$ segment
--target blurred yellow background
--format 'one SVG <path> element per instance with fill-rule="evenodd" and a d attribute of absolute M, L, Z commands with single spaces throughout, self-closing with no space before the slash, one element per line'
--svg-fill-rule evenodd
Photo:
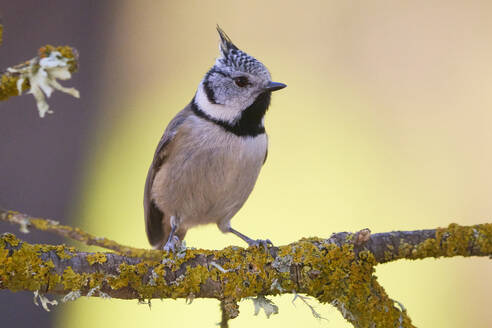
<path fill-rule="evenodd" d="M 431 228 L 451 223 L 472 224 L 490 221 L 492 213 L 492 132 L 490 128 L 492 97 L 492 1 L 230 1 L 121 1 L 108 19 L 109 37 L 102 75 L 105 115 L 101 115 L 93 140 L 99 150 L 88 157 L 84 186 L 76 213 L 80 228 L 136 247 L 148 247 L 144 229 L 142 199 L 144 182 L 157 142 L 170 119 L 191 100 L 199 82 L 218 55 L 218 37 L 214 27 L 218 23 L 239 47 L 260 60 L 269 68 L 275 81 L 284 82 L 289 86 L 275 95 L 265 121 L 270 140 L 269 156 L 252 195 L 231 223 L 240 231 L 255 238 L 270 238 L 277 246 L 311 236 L 327 237 L 333 232 L 358 230 L 368 227 L 374 232 Z M 378 266 L 376 274 L 390 296 L 404 304 L 415 325 L 421 327 L 491 327 L 490 304 L 492 266 L 489 259 L 448 259 L 399 262 Z M 57 327 L 212 327 L 221 319 L 217 300 L 196 300 L 190 306 L 183 300 L 154 300 L 151 309 L 134 301 L 84 299 L 66 305 L 59 317 Z M 280 308 L 280 313 L 267 320 L 263 313 L 255 318 L 251 301 L 240 302 L 240 317 L 231 321 L 231 327 L 306 326 L 351 327 L 332 306 L 312 303 L 328 321 L 318 322 L 302 302 L 291 305 L 292 295 L 272 298 Z M 239 238 L 223 234 L 213 225 L 190 230 L 186 237 L 187 246 L 218 249 L 232 244 L 246 246 Z"/>

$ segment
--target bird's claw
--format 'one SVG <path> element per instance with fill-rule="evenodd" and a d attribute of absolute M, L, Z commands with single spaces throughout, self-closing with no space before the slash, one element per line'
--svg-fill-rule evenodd
<path fill-rule="evenodd" d="M 259 239 L 255 240 L 250 238 L 236 230 L 229 226 L 228 231 L 236 235 L 246 242 L 250 247 L 254 246 L 258 247 L 263 246 L 266 253 L 268 250 L 268 245 L 273 246 L 273 243 L 268 239 L 263 240 Z"/>
<path fill-rule="evenodd" d="M 254 240 L 252 239 L 248 241 L 248 245 L 251 247 L 252 246 L 258 247 L 263 246 L 265 253 L 268 249 L 268 245 L 273 246 L 273 244 L 269 239 L 265 239 L 265 240 L 260 239 Z"/>
<path fill-rule="evenodd" d="M 176 251 L 177 247 L 180 242 L 179 238 L 177 236 L 173 236 L 170 240 L 167 241 L 163 248 L 163 251 L 167 252 L 171 252 L 173 253 Z"/>

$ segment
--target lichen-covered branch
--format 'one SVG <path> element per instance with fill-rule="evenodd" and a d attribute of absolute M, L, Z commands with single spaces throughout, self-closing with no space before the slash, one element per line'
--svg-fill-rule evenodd
<path fill-rule="evenodd" d="M 365 242 L 359 245 L 355 242 L 354 249 L 355 253 L 367 251 L 373 256 L 378 264 L 380 264 L 401 259 L 415 259 L 462 256 L 490 256 L 492 247 L 492 223 L 487 223 L 471 226 L 462 226 L 455 224 L 451 224 L 446 228 L 410 231 L 396 231 L 372 234 Z M 348 239 L 352 239 L 354 235 L 350 233 L 343 232 L 332 235 L 331 239 L 338 245 L 343 245 Z"/>
<path fill-rule="evenodd" d="M 262 248 L 251 247 L 247 249 L 232 246 L 219 251 L 188 249 L 172 254 L 155 251 L 140 250 L 132 256 L 115 253 L 91 253 L 79 252 L 65 246 L 33 245 L 21 241 L 11 234 L 4 234 L 0 239 L 0 288 L 12 290 L 26 290 L 63 295 L 86 295 L 130 299 L 177 298 L 214 298 L 222 300 L 223 307 L 230 306 L 224 316 L 237 316 L 235 303 L 243 298 L 290 293 L 306 294 L 315 297 L 322 303 L 330 303 L 340 310 L 343 316 L 357 327 L 413 327 L 406 311 L 398 306 L 386 293 L 373 274 L 375 265 L 404 258 L 411 259 L 430 257 L 477 256 L 492 256 L 492 223 L 465 227 L 453 224 L 446 228 L 405 232 L 395 232 L 367 235 L 361 240 L 357 233 L 338 233 L 327 239 L 314 238 L 304 239 L 286 246 L 270 247 L 267 252 Z"/>
<path fill-rule="evenodd" d="M 120 254 L 132 257 L 153 258 L 157 258 L 160 256 L 161 252 L 154 250 L 144 250 L 123 245 L 120 244 L 112 240 L 102 237 L 98 237 L 77 228 L 59 224 L 59 222 L 54 220 L 33 217 L 26 214 L 0 208 L 0 221 L 2 221 L 18 225 L 20 226 L 20 231 L 26 233 L 32 228 L 53 233 L 63 237 L 69 238 L 90 246 L 97 246 L 118 252 Z"/>

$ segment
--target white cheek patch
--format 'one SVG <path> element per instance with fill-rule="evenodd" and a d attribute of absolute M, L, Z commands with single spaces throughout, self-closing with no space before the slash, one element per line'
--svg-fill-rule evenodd
<path fill-rule="evenodd" d="M 197 92 L 195 96 L 195 101 L 197 105 L 201 110 L 212 118 L 222 121 L 232 123 L 239 119 L 241 114 L 241 109 L 232 108 L 229 106 L 218 104 L 214 104 L 210 102 L 204 90 L 203 83 L 200 83 Z"/>

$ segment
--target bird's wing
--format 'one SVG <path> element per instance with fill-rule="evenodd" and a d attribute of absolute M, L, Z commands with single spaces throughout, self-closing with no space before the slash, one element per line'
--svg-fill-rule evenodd
<path fill-rule="evenodd" d="M 164 213 L 157 207 L 152 198 L 151 193 L 153 183 L 156 173 L 166 160 L 167 154 L 166 149 L 173 140 L 179 129 L 179 128 L 191 113 L 191 108 L 188 106 L 173 118 L 167 127 L 156 149 L 152 163 L 149 169 L 145 185 L 144 194 L 144 211 L 146 226 L 146 231 L 148 239 L 151 245 L 156 245 L 160 243 L 164 237 L 164 232 L 162 222 Z"/>

